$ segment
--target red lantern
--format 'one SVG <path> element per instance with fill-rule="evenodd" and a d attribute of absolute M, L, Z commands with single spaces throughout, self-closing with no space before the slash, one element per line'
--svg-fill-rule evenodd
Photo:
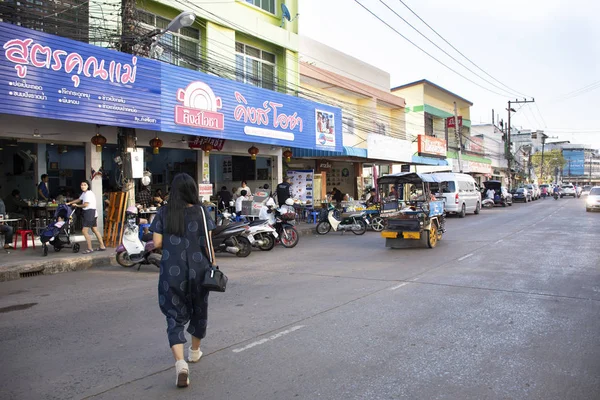
<path fill-rule="evenodd" d="M 251 159 L 254 160 L 256 160 L 256 154 L 260 153 L 259 152 L 259 149 L 254 146 L 253 146 L 248 149 L 248 153 L 251 155 Z"/>
<path fill-rule="evenodd" d="M 205 142 L 200 146 L 201 150 L 203 150 L 206 156 L 208 156 L 213 149 L 213 145 L 211 143 Z"/>
<path fill-rule="evenodd" d="M 150 145 L 153 149 L 153 154 L 159 154 L 159 150 L 163 145 L 163 141 L 156 136 L 155 138 L 151 139 L 149 143 Z"/>
<path fill-rule="evenodd" d="M 106 138 L 99 133 L 98 133 L 91 139 L 91 143 L 96 146 L 96 152 L 101 152 L 102 150 L 103 145 L 106 144 L 107 140 Z"/>
<path fill-rule="evenodd" d="M 288 162 L 290 161 L 293 154 L 291 150 L 289 149 L 288 149 L 284 151 L 282 155 L 285 157 L 287 163 Z"/>

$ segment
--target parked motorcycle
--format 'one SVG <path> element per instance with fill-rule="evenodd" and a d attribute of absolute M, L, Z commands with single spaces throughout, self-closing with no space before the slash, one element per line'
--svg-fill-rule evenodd
<path fill-rule="evenodd" d="M 251 235 L 247 235 L 250 229 L 247 223 L 241 222 L 236 222 L 225 225 L 217 226 L 212 232 L 213 245 L 216 252 L 227 252 L 235 255 L 239 257 L 247 257 L 251 252 L 254 240 Z"/>
<path fill-rule="evenodd" d="M 151 239 L 151 234 L 147 234 L 142 238 L 146 241 L 141 240 L 139 236 L 139 228 L 137 222 L 137 207 L 131 206 L 126 209 L 126 219 L 125 228 L 123 235 L 122 243 L 116 248 L 116 260 L 119 265 L 128 268 L 138 265 L 138 270 L 144 265 L 152 264 L 159 268 L 162 255 L 159 250 L 155 250 L 154 243 Z"/>
<path fill-rule="evenodd" d="M 275 222 L 273 227 L 278 235 L 281 244 L 287 248 L 293 248 L 299 243 L 299 233 L 293 225 L 295 222 L 295 211 L 291 211 L 293 206 L 293 199 L 286 199 L 286 205 L 288 207 L 275 210 Z"/>
<path fill-rule="evenodd" d="M 321 216 L 321 220 L 316 227 L 316 232 L 321 235 L 327 234 L 330 230 L 337 231 L 351 231 L 357 235 L 361 235 L 365 233 L 369 223 L 365 212 L 344 213 L 338 216 L 339 212 L 331 204 L 326 213 Z"/>
<path fill-rule="evenodd" d="M 483 208 L 494 208 L 495 204 L 494 200 L 489 198 L 483 199 L 481 204 Z"/>

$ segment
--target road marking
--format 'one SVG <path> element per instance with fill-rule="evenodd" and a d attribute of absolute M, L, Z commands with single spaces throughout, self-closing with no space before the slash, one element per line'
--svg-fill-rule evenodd
<path fill-rule="evenodd" d="M 304 325 L 299 325 L 275 334 L 267 338 L 265 338 L 249 344 L 244 347 L 236 349 L 233 349 L 233 352 L 238 353 L 249 349 L 256 346 L 260 345 L 288 334 L 293 332 L 304 327 Z"/>
<path fill-rule="evenodd" d="M 499 240 L 495 242 L 495 244 L 499 244 L 499 243 L 503 242 L 503 239 L 499 239 Z"/>
<path fill-rule="evenodd" d="M 396 290 L 408 284 L 410 282 L 405 282 L 390 288 L 389 290 Z"/>
<path fill-rule="evenodd" d="M 461 261 L 474 255 L 472 254 L 474 253 L 470 253 L 458 259 L 458 261 Z"/>

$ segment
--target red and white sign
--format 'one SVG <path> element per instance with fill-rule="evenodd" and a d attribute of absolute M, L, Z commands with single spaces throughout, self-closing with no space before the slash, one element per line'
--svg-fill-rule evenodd
<path fill-rule="evenodd" d="M 221 151 L 225 143 L 225 139 L 211 138 L 199 136 L 193 139 L 189 140 L 188 143 L 189 147 L 193 149 L 200 149 L 203 144 L 208 143 L 212 145 L 214 150 Z"/>
<path fill-rule="evenodd" d="M 430 155 L 442 157 L 446 157 L 446 142 L 445 140 L 425 135 L 418 135 L 418 153 L 421 155 Z"/>
<path fill-rule="evenodd" d="M 448 117 L 450 118 L 446 118 L 446 127 L 449 128 L 455 128 L 456 126 L 455 121 L 455 117 Z M 458 116 L 458 118 L 459 126 L 462 127 L 463 125 L 463 123 L 462 116 Z"/>
<path fill-rule="evenodd" d="M 212 196 L 213 194 L 213 185 L 211 184 L 198 184 L 199 192 L 199 196 Z"/>
<path fill-rule="evenodd" d="M 185 89 L 178 89 L 177 94 L 177 100 L 183 103 L 183 107 L 179 105 L 175 106 L 175 123 L 180 125 L 215 130 L 224 130 L 224 114 L 217 112 L 222 107 L 221 98 L 215 96 L 211 88 L 203 82 L 199 81 L 195 81 L 190 83 Z"/>
<path fill-rule="evenodd" d="M 484 139 L 479 137 L 471 137 L 468 139 L 469 143 L 469 150 L 472 152 L 482 154 L 484 153 Z"/>

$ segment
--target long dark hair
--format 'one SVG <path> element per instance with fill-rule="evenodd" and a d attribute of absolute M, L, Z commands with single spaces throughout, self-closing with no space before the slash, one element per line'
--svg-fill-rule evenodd
<path fill-rule="evenodd" d="M 168 203 L 166 206 L 165 227 L 165 233 L 174 234 L 181 237 L 185 236 L 185 209 L 189 204 L 198 205 L 200 202 L 198 191 L 198 187 L 194 179 L 189 175 L 185 173 L 179 173 L 174 178 L 172 182 Z"/>

